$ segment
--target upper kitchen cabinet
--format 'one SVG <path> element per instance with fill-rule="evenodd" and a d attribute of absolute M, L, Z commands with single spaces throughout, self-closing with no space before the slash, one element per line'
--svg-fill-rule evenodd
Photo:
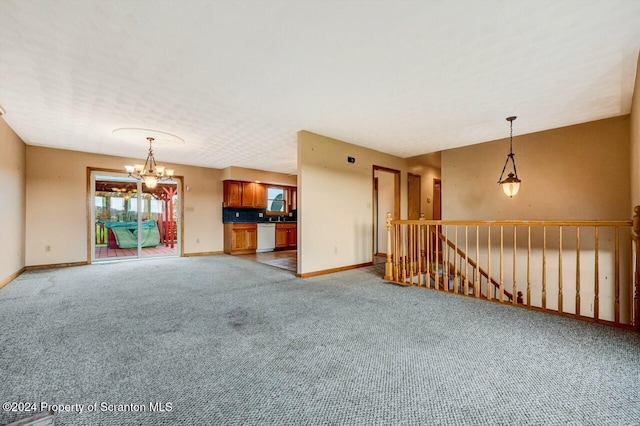
<path fill-rule="evenodd" d="M 265 208 L 267 203 L 266 196 L 266 189 L 264 185 L 252 182 L 245 182 L 225 180 L 223 190 L 224 207 Z"/>
<path fill-rule="evenodd" d="M 266 190 L 265 186 L 259 183 L 249 182 L 242 182 L 242 207 L 253 208 L 265 208 L 267 203 L 266 196 Z"/>
<path fill-rule="evenodd" d="M 225 207 L 242 207 L 242 192 L 243 194 L 242 182 L 225 180 L 223 183 L 223 198 Z"/>
<path fill-rule="evenodd" d="M 289 188 L 289 211 L 296 210 L 297 210 L 297 187 L 293 187 Z"/>

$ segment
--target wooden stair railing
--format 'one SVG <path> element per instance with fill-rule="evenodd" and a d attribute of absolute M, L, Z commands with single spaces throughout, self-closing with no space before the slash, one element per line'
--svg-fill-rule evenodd
<path fill-rule="evenodd" d="M 531 309 L 640 331 L 640 206 L 635 206 L 633 220 L 567 221 L 472 221 L 394 220 L 387 214 L 387 256 L 384 278 L 394 283 L 408 286 L 413 285 L 521 306 Z M 505 271 L 506 264 L 514 269 Z M 458 243 L 461 229 L 463 239 Z M 499 241 L 494 238 L 499 230 Z"/>
<path fill-rule="evenodd" d="M 455 250 L 458 255 L 463 259 L 469 263 L 473 268 L 478 268 L 479 274 L 490 282 L 496 290 L 500 290 L 500 283 L 493 278 L 489 276 L 488 272 L 483 268 L 479 266 L 477 261 L 470 257 L 452 242 L 442 233 L 438 232 L 439 238 L 448 245 L 451 249 Z M 504 294 L 509 300 L 509 301 L 513 301 L 513 295 L 509 292 L 507 290 L 503 290 Z M 451 264 L 450 267 L 454 267 Z M 465 276 L 465 278 L 469 278 Z"/>
<path fill-rule="evenodd" d="M 461 278 L 463 282 L 467 282 L 467 286 L 473 286 L 473 292 L 475 295 L 475 282 L 461 271 L 456 271 L 455 265 L 450 262 L 444 261 L 443 256 L 442 244 L 437 244 L 437 248 L 435 242 L 430 248 L 429 253 L 425 253 L 425 250 L 421 250 L 420 257 L 427 257 L 433 260 L 427 261 L 432 265 L 437 265 L 437 271 L 427 270 L 423 267 L 418 267 L 405 256 L 399 259 L 400 263 L 409 262 L 409 268 L 401 268 L 402 271 L 408 270 L 404 278 L 419 275 L 428 274 L 433 281 L 435 286 L 441 290 L 448 291 L 448 281 L 446 290 L 444 276 L 445 264 L 449 266 L 446 269 L 448 270 L 446 282 L 452 276 Z M 456 251 L 457 255 L 469 263 L 473 268 L 477 268 L 479 275 L 483 277 L 493 286 L 495 291 L 500 291 L 500 283 L 490 276 L 486 270 L 478 266 L 478 262 L 470 257 L 438 230 L 437 226 L 433 229 L 429 229 L 424 237 L 430 240 L 434 237 L 439 239 L 440 243 L 445 243 L 447 246 Z M 511 303 L 513 300 L 513 295 L 509 292 L 503 289 L 503 294 Z M 492 299 L 482 293 L 480 283 L 478 283 L 478 297 Z M 460 289 L 454 285 L 453 293 L 458 293 Z M 443 273 L 442 281 L 439 276 L 441 270 Z M 464 292 L 467 296 L 469 293 L 468 289 Z M 419 278 L 419 286 L 423 285 Z M 402 281 L 396 284 L 404 285 Z M 518 302 L 522 302 L 521 296 Z"/>

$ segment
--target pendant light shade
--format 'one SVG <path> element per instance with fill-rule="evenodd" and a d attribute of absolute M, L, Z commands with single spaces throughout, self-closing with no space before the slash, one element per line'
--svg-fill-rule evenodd
<path fill-rule="evenodd" d="M 504 192 L 507 196 L 511 197 L 515 196 L 518 192 L 520 187 L 520 180 L 511 173 L 509 173 L 507 178 L 500 182 L 502 186 Z"/>

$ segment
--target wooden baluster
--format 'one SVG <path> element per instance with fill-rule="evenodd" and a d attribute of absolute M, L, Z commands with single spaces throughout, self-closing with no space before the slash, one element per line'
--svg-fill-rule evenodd
<path fill-rule="evenodd" d="M 443 259 L 442 260 L 442 271 L 443 283 L 444 291 L 449 291 L 449 258 L 450 250 L 448 244 L 449 239 L 448 238 L 448 224 L 444 229 L 444 242 L 442 246 Z M 444 268 L 446 263 L 446 269 Z"/>
<path fill-rule="evenodd" d="M 453 282 L 454 288 L 454 292 L 456 295 L 459 291 L 458 264 L 458 256 L 457 252 L 458 248 L 458 226 L 455 226 L 455 232 L 454 237 L 455 239 L 453 252 L 454 258 L 453 267 L 454 265 L 454 275 Z"/>
<path fill-rule="evenodd" d="M 474 278 L 474 296 L 479 299 L 481 293 L 480 286 L 480 277 L 479 268 L 480 263 L 479 244 L 480 244 L 479 239 L 479 227 L 480 226 L 476 225 L 476 262 Z"/>
<path fill-rule="evenodd" d="M 401 246 L 403 263 L 402 261 L 402 281 L 404 285 L 406 283 L 407 275 L 407 263 L 408 259 L 407 252 L 407 243 L 408 245 L 407 236 L 407 232 L 408 230 L 406 225 L 401 227 L 402 237 L 402 244 Z"/>
<path fill-rule="evenodd" d="M 402 282 L 403 276 L 403 269 L 404 269 L 403 265 L 404 261 L 402 249 L 403 241 L 403 228 L 401 224 L 397 225 L 398 236 L 397 240 L 398 248 L 398 267 L 399 269 L 398 282 Z"/>
<path fill-rule="evenodd" d="M 435 228 L 435 235 L 436 237 L 434 241 L 436 246 L 436 257 L 433 262 L 435 267 L 435 277 L 436 275 L 435 284 L 436 290 L 440 290 L 440 249 L 439 251 L 440 245 L 440 230 L 437 225 Z"/>
<path fill-rule="evenodd" d="M 575 300 L 576 308 L 576 315 L 580 316 L 581 303 L 580 286 L 580 274 L 581 270 L 580 263 L 580 228 L 578 225 L 576 228 L 576 302 Z"/>
<path fill-rule="evenodd" d="M 468 238 L 468 227 L 469 226 L 465 225 L 465 271 L 464 288 L 464 292 L 465 296 L 469 296 L 469 284 L 468 280 L 469 274 L 468 268 L 469 266 L 469 262 L 468 255 L 469 257 Z"/>
<path fill-rule="evenodd" d="M 423 227 L 422 225 L 418 225 L 418 265 L 417 269 L 418 273 L 418 286 L 422 287 L 422 282 L 423 266 L 422 262 L 423 256 L 422 246 L 423 236 Z"/>
<path fill-rule="evenodd" d="M 504 301 L 504 227 L 500 225 L 500 272 L 499 295 L 499 301 L 502 302 Z"/>
<path fill-rule="evenodd" d="M 527 306 L 530 307 L 531 305 L 531 226 L 528 226 L 528 240 L 527 263 Z"/>
<path fill-rule="evenodd" d="M 614 311 L 614 320 L 615 324 L 620 324 L 620 278 L 619 274 L 620 264 L 619 241 L 619 227 L 615 226 L 615 235 L 614 239 L 615 247 L 614 261 L 615 265 L 614 278 L 614 296 L 615 300 Z"/>
<path fill-rule="evenodd" d="M 487 276 L 487 299 L 490 300 L 492 299 L 491 293 L 492 289 L 491 276 L 492 278 L 491 271 L 491 226 L 486 227 L 488 231 L 487 240 L 487 257 L 488 261 Z"/>
<path fill-rule="evenodd" d="M 410 224 L 407 225 L 408 248 L 409 266 L 408 264 L 409 270 L 410 284 L 413 285 L 414 275 L 414 248 L 413 244 L 414 240 L 413 235 L 414 227 Z"/>
<path fill-rule="evenodd" d="M 418 263 L 419 259 L 418 240 L 419 242 L 418 226 L 414 224 L 412 227 L 412 240 L 413 238 L 412 244 L 413 266 L 413 273 L 417 276 L 414 278 L 418 281 L 419 270 Z M 412 284 L 413 282 L 413 274 L 412 276 Z"/>
<path fill-rule="evenodd" d="M 546 309 L 546 226 L 543 226 L 543 251 L 542 274 L 542 310 Z"/>
<path fill-rule="evenodd" d="M 558 260 L 559 264 L 558 273 L 558 312 L 561 313 L 563 312 L 563 278 L 562 257 L 563 235 L 563 227 L 559 225 L 559 241 Z"/>
<path fill-rule="evenodd" d="M 385 265 L 385 273 L 384 280 L 394 280 L 393 274 L 392 253 L 392 235 L 391 231 L 392 225 L 391 220 L 392 222 L 392 215 L 388 212 L 386 216 L 387 238 L 387 259 Z"/>
<path fill-rule="evenodd" d="M 418 281 L 419 270 L 418 263 L 419 259 L 418 240 L 419 242 L 418 225 L 413 224 L 412 227 L 412 244 L 413 266 L 413 272 L 416 276 L 415 277 L 416 281 Z M 412 274 L 412 284 L 414 278 Z"/>
<path fill-rule="evenodd" d="M 420 249 L 419 256 L 419 268 L 421 276 L 424 272 L 424 270 L 426 259 L 426 241 L 424 240 L 425 236 L 425 225 L 419 225 L 419 251 Z M 419 218 L 420 222 L 426 220 L 424 213 L 421 213 Z"/>
<path fill-rule="evenodd" d="M 425 278 L 426 282 L 426 286 L 430 288 L 431 286 L 431 260 L 432 256 L 431 251 L 431 226 L 427 224 L 426 229 L 426 276 Z"/>
<path fill-rule="evenodd" d="M 399 235 L 400 225 L 395 223 L 394 230 L 394 237 L 395 235 L 394 242 L 395 245 L 394 250 L 394 256 L 393 260 L 394 264 L 394 281 L 400 282 L 400 256 L 399 247 L 400 233 Z"/>
<path fill-rule="evenodd" d="M 595 227 L 595 254 L 594 277 L 594 305 L 593 309 L 594 313 L 594 319 L 597 321 L 599 318 L 599 228 Z"/>
<path fill-rule="evenodd" d="M 513 275 L 512 298 L 512 304 L 518 304 L 517 291 L 517 271 L 516 267 L 517 263 L 517 258 L 516 254 L 517 250 L 517 229 L 515 224 L 513 227 Z"/>

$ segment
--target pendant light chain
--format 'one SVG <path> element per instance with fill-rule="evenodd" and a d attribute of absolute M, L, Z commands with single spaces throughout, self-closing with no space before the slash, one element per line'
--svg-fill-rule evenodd
<path fill-rule="evenodd" d="M 510 153 L 512 156 L 512 149 L 513 131 L 513 120 L 511 120 L 510 123 Z"/>

